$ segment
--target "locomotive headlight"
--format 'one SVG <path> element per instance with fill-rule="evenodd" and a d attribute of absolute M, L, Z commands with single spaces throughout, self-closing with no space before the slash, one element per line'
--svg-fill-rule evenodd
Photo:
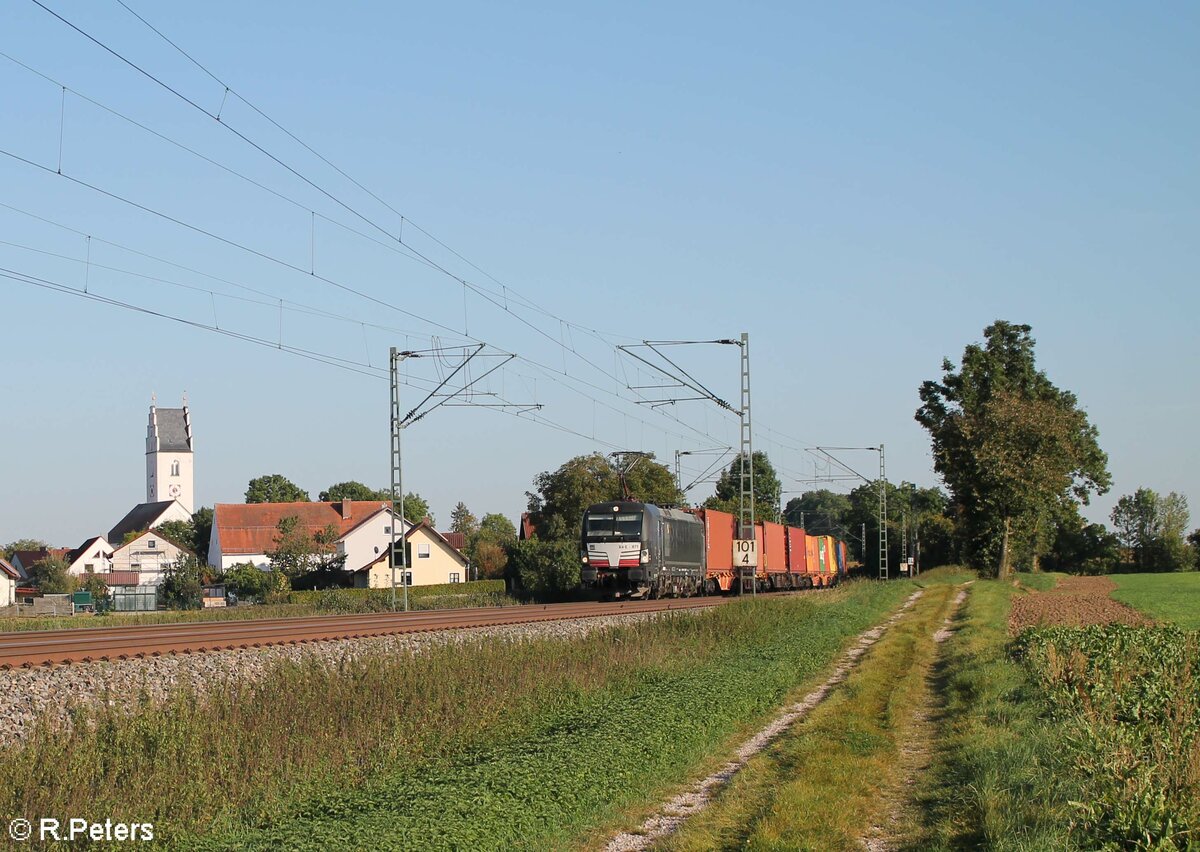
<path fill-rule="evenodd" d="M 640 556 L 640 562 L 643 564 L 648 564 L 650 561 L 650 554 L 648 549 L 642 549 Z"/>

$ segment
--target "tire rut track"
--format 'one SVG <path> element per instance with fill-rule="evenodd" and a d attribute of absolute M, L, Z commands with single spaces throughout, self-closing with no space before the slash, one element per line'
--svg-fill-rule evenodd
<path fill-rule="evenodd" d="M 689 818 L 705 809 L 719 792 L 749 760 L 796 723 L 801 721 L 844 681 L 866 653 L 884 634 L 888 629 L 906 615 L 923 594 L 923 590 L 916 590 L 888 619 L 860 634 L 850 649 L 839 659 L 830 675 L 821 685 L 787 708 L 736 750 L 734 758 L 712 773 L 661 805 L 635 832 L 622 832 L 611 838 L 604 848 L 605 852 L 638 852 L 649 849 L 658 841 L 676 832 Z"/>

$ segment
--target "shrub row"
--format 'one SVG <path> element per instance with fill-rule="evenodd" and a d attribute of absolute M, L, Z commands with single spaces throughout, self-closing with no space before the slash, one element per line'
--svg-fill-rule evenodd
<path fill-rule="evenodd" d="M 291 592 L 288 597 L 289 603 L 311 607 L 318 612 L 341 614 L 383 612 L 391 610 L 391 589 L 329 589 L 321 590 Z M 460 599 L 470 599 L 470 605 L 479 605 L 478 596 L 503 596 L 505 589 L 504 580 L 480 580 L 462 583 L 415 586 L 407 588 L 410 604 L 415 601 L 425 601 L 431 598 L 448 596 Z M 403 591 L 397 588 L 396 594 L 397 600 L 402 599 Z"/>

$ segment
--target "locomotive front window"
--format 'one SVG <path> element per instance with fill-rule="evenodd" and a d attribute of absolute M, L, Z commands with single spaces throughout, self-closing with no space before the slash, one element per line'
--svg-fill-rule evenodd
<path fill-rule="evenodd" d="M 632 513 L 620 513 L 588 514 L 586 522 L 586 534 L 588 538 L 596 538 L 617 536 L 628 537 L 640 537 L 641 533 L 642 517 L 641 511 Z"/>

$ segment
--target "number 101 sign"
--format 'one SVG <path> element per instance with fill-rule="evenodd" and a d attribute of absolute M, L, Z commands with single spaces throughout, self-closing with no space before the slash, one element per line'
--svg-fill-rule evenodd
<path fill-rule="evenodd" d="M 757 541 L 753 539 L 748 540 L 733 540 L 733 561 L 734 567 L 743 568 L 755 568 L 758 566 L 757 545 Z"/>

